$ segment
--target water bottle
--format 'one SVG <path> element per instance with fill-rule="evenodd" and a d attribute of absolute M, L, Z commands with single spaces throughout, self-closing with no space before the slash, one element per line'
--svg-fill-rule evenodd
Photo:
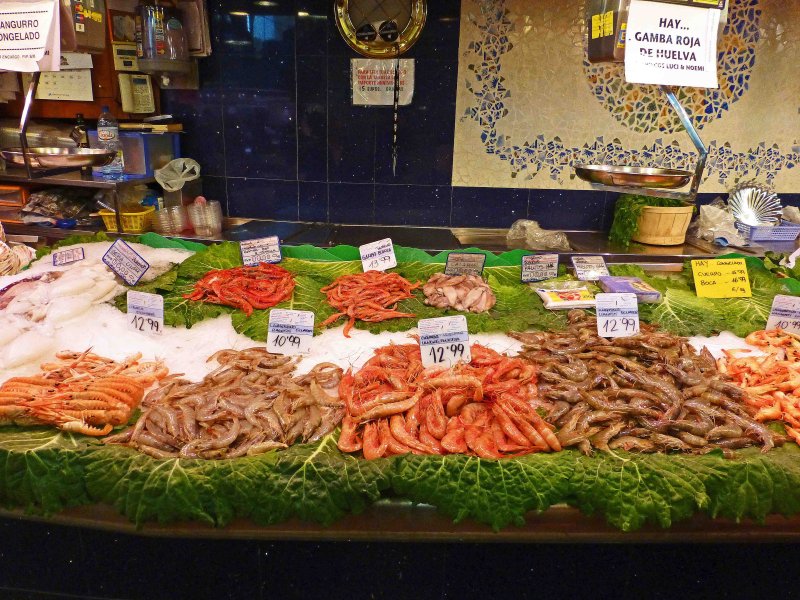
<path fill-rule="evenodd" d="M 122 145 L 119 136 L 119 127 L 118 122 L 114 116 L 109 112 L 109 106 L 103 106 L 101 114 L 99 115 L 97 128 L 98 138 L 98 145 L 102 148 L 115 151 L 116 155 L 112 162 L 102 167 L 101 172 L 102 176 L 109 179 L 123 179 L 124 163 L 122 149 Z"/>

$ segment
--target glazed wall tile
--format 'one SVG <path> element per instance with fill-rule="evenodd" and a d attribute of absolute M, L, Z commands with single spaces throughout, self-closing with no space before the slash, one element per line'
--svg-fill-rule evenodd
<path fill-rule="evenodd" d="M 227 182 L 228 205 L 230 216 L 242 217 L 265 218 L 283 220 L 298 220 L 298 182 L 261 179 L 228 178 Z"/>
<path fill-rule="evenodd" d="M 376 184 L 375 191 L 376 223 L 386 225 L 410 225 L 421 224 L 421 215 L 425 218 L 424 224 L 432 226 L 447 226 L 450 222 L 451 198 L 451 188 L 447 186 L 393 185 L 386 185 Z"/>
<path fill-rule="evenodd" d="M 528 211 L 528 190 L 485 188 L 473 188 L 453 187 L 451 225 L 455 227 L 508 227 L 517 219 L 526 218 Z"/>

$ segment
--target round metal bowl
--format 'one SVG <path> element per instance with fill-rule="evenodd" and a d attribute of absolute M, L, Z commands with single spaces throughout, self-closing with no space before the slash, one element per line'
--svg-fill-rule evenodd
<path fill-rule="evenodd" d="M 35 147 L 28 150 L 28 155 L 33 169 L 66 168 L 77 168 L 91 166 L 101 167 L 110 163 L 116 152 L 102 149 L 67 147 Z M 0 150 L 0 155 L 9 165 L 24 167 L 25 161 L 21 147 L 13 147 Z"/>
<path fill-rule="evenodd" d="M 691 171 L 661 168 L 603 165 L 591 165 L 575 164 L 574 168 L 577 176 L 582 180 L 592 183 L 613 186 L 671 189 L 679 188 L 689 183 L 693 175 Z"/>

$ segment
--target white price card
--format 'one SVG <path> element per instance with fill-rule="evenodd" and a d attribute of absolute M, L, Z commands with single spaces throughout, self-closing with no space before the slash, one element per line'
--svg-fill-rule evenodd
<path fill-rule="evenodd" d="M 461 275 L 472 275 L 481 276 L 483 271 L 486 260 L 486 255 L 481 253 L 468 253 L 450 252 L 447 257 L 445 269 L 445 274 L 454 276 Z"/>
<path fill-rule="evenodd" d="M 77 262 L 85 259 L 85 253 L 83 247 L 74 248 L 65 250 L 57 251 L 52 254 L 52 262 L 53 266 L 63 266 Z"/>
<path fill-rule="evenodd" d="M 766 326 L 766 330 L 781 329 L 794 334 L 800 334 L 800 297 L 784 295 L 776 295 L 773 301 L 771 311 Z"/>
<path fill-rule="evenodd" d="M 163 333 L 164 327 L 164 301 L 163 297 L 157 294 L 135 291 L 131 290 L 127 292 L 127 312 L 129 323 L 129 329 L 142 332 L 153 335 L 159 335 Z"/>
<path fill-rule="evenodd" d="M 640 333 L 639 320 L 638 301 L 636 295 L 631 293 L 600 293 L 595 295 L 596 301 L 597 325 L 598 335 L 602 337 L 627 337 Z"/>
<path fill-rule="evenodd" d="M 315 317 L 314 312 L 283 309 L 272 309 L 269 314 L 269 319 L 267 341 L 267 350 L 272 353 L 287 355 L 292 355 L 309 353 L 314 334 Z"/>
<path fill-rule="evenodd" d="M 601 256 L 573 256 L 572 261 L 576 275 L 579 280 L 586 281 L 596 281 L 602 276 L 609 276 L 610 274 L 604 260 Z"/>
<path fill-rule="evenodd" d="M 110 269 L 125 281 L 128 285 L 132 286 L 136 285 L 143 275 L 146 273 L 150 266 L 145 259 L 141 256 L 129 245 L 121 239 L 117 239 L 106 252 L 102 258 L 102 262 L 106 264 Z"/>
<path fill-rule="evenodd" d="M 397 266 L 397 260 L 395 255 L 392 240 L 389 238 L 363 245 L 359 247 L 360 255 L 364 271 L 376 270 L 377 271 L 383 271 Z"/>
<path fill-rule="evenodd" d="M 467 321 L 464 315 L 425 319 L 419 320 L 418 325 L 423 366 L 427 368 L 432 366 L 451 367 L 459 362 L 469 363 L 471 359 Z"/>
<path fill-rule="evenodd" d="M 240 241 L 240 248 L 243 264 L 246 266 L 256 266 L 261 263 L 279 263 L 282 259 L 282 252 L 278 235 L 269 237 Z"/>
<path fill-rule="evenodd" d="M 527 255 L 522 257 L 521 281 L 524 283 L 536 282 L 555 278 L 558 274 L 558 270 L 559 254 L 540 254 L 538 255 Z"/>

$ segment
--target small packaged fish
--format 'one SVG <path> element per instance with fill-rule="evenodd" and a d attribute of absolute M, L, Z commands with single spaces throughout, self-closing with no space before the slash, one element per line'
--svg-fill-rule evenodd
<path fill-rule="evenodd" d="M 594 295 L 589 289 L 584 281 L 554 281 L 553 282 L 539 283 L 531 286 L 542 299 L 545 307 L 552 310 L 561 310 L 579 308 L 593 308 L 596 303 Z"/>
<path fill-rule="evenodd" d="M 640 303 L 658 303 L 661 299 L 661 293 L 649 284 L 637 277 L 623 276 L 601 276 L 598 281 L 601 288 L 608 293 L 634 293 Z"/>

